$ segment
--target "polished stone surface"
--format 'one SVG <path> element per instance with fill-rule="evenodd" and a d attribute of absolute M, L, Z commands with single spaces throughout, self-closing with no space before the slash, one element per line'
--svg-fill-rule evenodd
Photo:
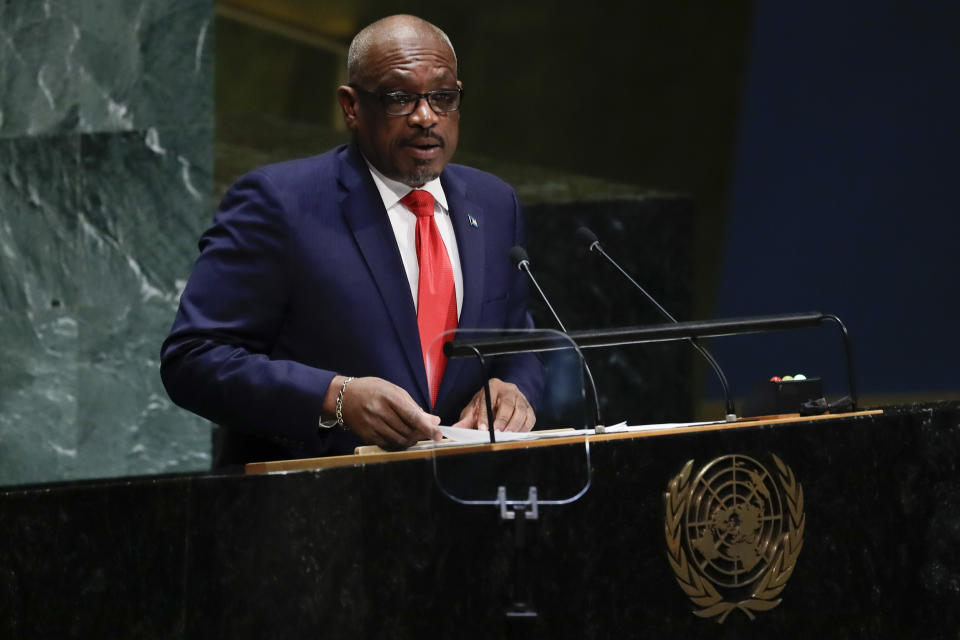
<path fill-rule="evenodd" d="M 526 581 L 515 582 L 514 529 L 490 506 L 467 506 L 450 501 L 437 488 L 430 459 L 267 476 L 182 476 L 8 489 L 0 493 L 0 637 L 231 638 L 300 637 L 319 634 L 331 638 L 490 638 L 507 636 L 503 613 L 515 588 L 529 592 L 539 621 L 524 633 L 527 638 L 661 637 L 666 638 L 953 638 L 960 623 L 957 551 L 960 509 L 955 498 L 960 450 L 960 403 L 887 408 L 884 415 L 595 443 L 591 448 L 592 486 L 580 500 L 565 506 L 545 506 L 527 528 Z M 693 615 L 694 606 L 675 581 L 664 537 L 664 496 L 669 480 L 691 459 L 696 467 L 731 452 L 763 459 L 775 453 L 791 468 L 802 487 L 806 522 L 802 550 L 778 606 L 751 619 L 736 610 L 722 624 Z M 544 492 L 562 480 L 576 486 L 583 468 L 582 445 L 528 449 L 508 459 L 500 454 L 441 459 L 440 473 L 448 480 L 458 469 L 471 476 L 492 464 L 530 476 Z M 524 486 L 509 485 L 510 498 L 522 497 Z"/>
<path fill-rule="evenodd" d="M 209 124 L 212 111 L 212 2 L 208 0 L 101 0 L 93 3 L 76 0 L 16 0 L 0 6 L 0 137 L 66 134 L 77 132 L 127 131 L 195 126 L 200 119 Z"/>
<path fill-rule="evenodd" d="M 0 484 L 203 469 L 209 464 L 209 431 L 203 422 L 188 416 L 169 402 L 158 377 L 158 353 L 195 253 L 195 240 L 208 221 L 212 171 L 211 23 L 213 3 L 208 0 L 79 2 L 75 0 L 20 1 L 0 4 L 0 337 L 4 356 L 0 361 Z"/>
<path fill-rule="evenodd" d="M 184 638 L 233 638 L 308 637 L 322 630 L 337 638 L 337 627 L 346 627 L 357 637 L 363 637 L 363 622 L 369 615 L 362 578 L 369 551 L 357 542 L 362 539 L 364 513 L 357 475 L 346 470 L 324 477 L 316 475 L 309 479 L 294 475 L 278 478 L 279 486 L 254 477 L 184 479 L 181 484 L 189 484 L 189 525 L 178 529 L 187 548 L 186 564 L 174 571 L 184 579 L 184 599 L 176 614 L 184 616 Z M 291 572 L 277 572 L 279 565 L 294 568 Z"/>
<path fill-rule="evenodd" d="M 167 535 L 188 521 L 188 503 L 182 484 L 158 480 L 138 483 L 117 483 L 107 486 L 68 486 L 55 490 L 39 488 L 7 496 L 0 536 L 9 541 L 11 529 L 23 535 L 0 551 L 0 637 L 15 640 L 30 638 L 182 638 L 183 621 L 182 606 L 184 589 L 182 571 L 187 557 L 182 532 L 175 536 Z M 46 570 L 38 570 L 38 561 L 48 564 Z"/>

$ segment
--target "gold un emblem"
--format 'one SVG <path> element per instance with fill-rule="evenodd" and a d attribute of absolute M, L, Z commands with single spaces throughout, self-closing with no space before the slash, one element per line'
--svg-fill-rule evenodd
<path fill-rule="evenodd" d="M 722 623 L 737 608 L 753 620 L 754 612 L 774 609 L 781 601 L 780 595 L 791 575 L 802 547 L 805 520 L 802 489 L 791 469 L 771 453 L 778 474 L 772 474 L 758 461 L 748 456 L 734 454 L 717 458 L 692 475 L 694 461 L 690 460 L 670 482 L 665 495 L 665 533 L 669 560 L 679 585 L 697 607 L 695 615 Z"/>

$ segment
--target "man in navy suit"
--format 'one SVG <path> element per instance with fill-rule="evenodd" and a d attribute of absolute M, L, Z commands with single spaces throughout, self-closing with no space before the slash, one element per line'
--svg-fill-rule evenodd
<path fill-rule="evenodd" d="M 530 328 L 523 275 L 509 264 L 508 250 L 524 241 L 521 211 L 514 190 L 491 174 L 448 163 L 456 148 L 462 91 L 452 44 L 438 27 L 412 16 L 391 16 L 366 27 L 353 40 L 348 55 L 348 84 L 336 90 L 353 142 L 319 156 L 263 167 L 241 178 L 225 195 L 212 226 L 200 240 L 200 254 L 183 295 L 173 328 L 162 349 L 162 378 L 173 401 L 219 424 L 222 433 L 215 451 L 215 466 L 251 461 L 349 453 L 361 442 L 402 449 L 421 439 L 439 439 L 439 423 L 472 428 L 489 428 L 480 390 L 485 374 L 475 362 L 438 357 L 442 329 Z M 497 361 L 489 372 L 495 430 L 530 430 L 542 384 L 541 363 L 533 356 L 513 356 Z"/>

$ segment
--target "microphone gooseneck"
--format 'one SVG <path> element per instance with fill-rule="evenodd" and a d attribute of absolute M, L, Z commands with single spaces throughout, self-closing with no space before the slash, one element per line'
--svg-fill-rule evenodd
<path fill-rule="evenodd" d="M 514 246 L 509 252 L 509 256 L 515 267 L 520 270 L 525 272 L 549 310 L 560 329 L 566 334 L 567 330 L 547 298 L 530 269 L 528 255 L 524 248 L 520 246 Z"/>
<path fill-rule="evenodd" d="M 530 268 L 530 262 L 526 250 L 520 246 L 514 246 L 508 253 L 510 259 L 516 268 L 524 272 L 531 281 L 559 327 L 566 334 L 567 330 L 539 285 Z M 584 372 L 588 382 L 594 411 L 592 416 L 595 422 L 591 427 L 595 429 L 598 434 L 604 431 L 600 413 L 598 396 L 593 376 L 588 364 L 581 354 Z"/>
<path fill-rule="evenodd" d="M 677 319 L 671 314 L 642 286 L 632 277 L 610 256 L 604 251 L 597 236 L 587 227 L 581 226 L 576 231 L 576 235 L 587 247 L 588 251 L 599 254 L 619 271 L 636 289 L 640 291 L 649 302 L 653 304 L 663 317 L 673 323 L 678 323 Z M 737 419 L 734 405 L 729 389 L 728 382 L 719 364 L 708 350 L 700 345 L 694 337 L 686 339 L 691 345 L 710 365 L 716 374 L 722 386 L 725 399 L 726 418 L 729 422 Z"/>

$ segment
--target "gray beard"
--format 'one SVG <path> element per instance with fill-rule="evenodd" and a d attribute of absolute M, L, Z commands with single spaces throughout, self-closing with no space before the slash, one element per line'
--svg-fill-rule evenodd
<path fill-rule="evenodd" d="M 427 166 L 419 167 L 409 174 L 404 177 L 403 182 L 407 185 L 413 187 L 421 187 L 426 183 L 439 177 L 440 173 L 429 170 Z"/>

